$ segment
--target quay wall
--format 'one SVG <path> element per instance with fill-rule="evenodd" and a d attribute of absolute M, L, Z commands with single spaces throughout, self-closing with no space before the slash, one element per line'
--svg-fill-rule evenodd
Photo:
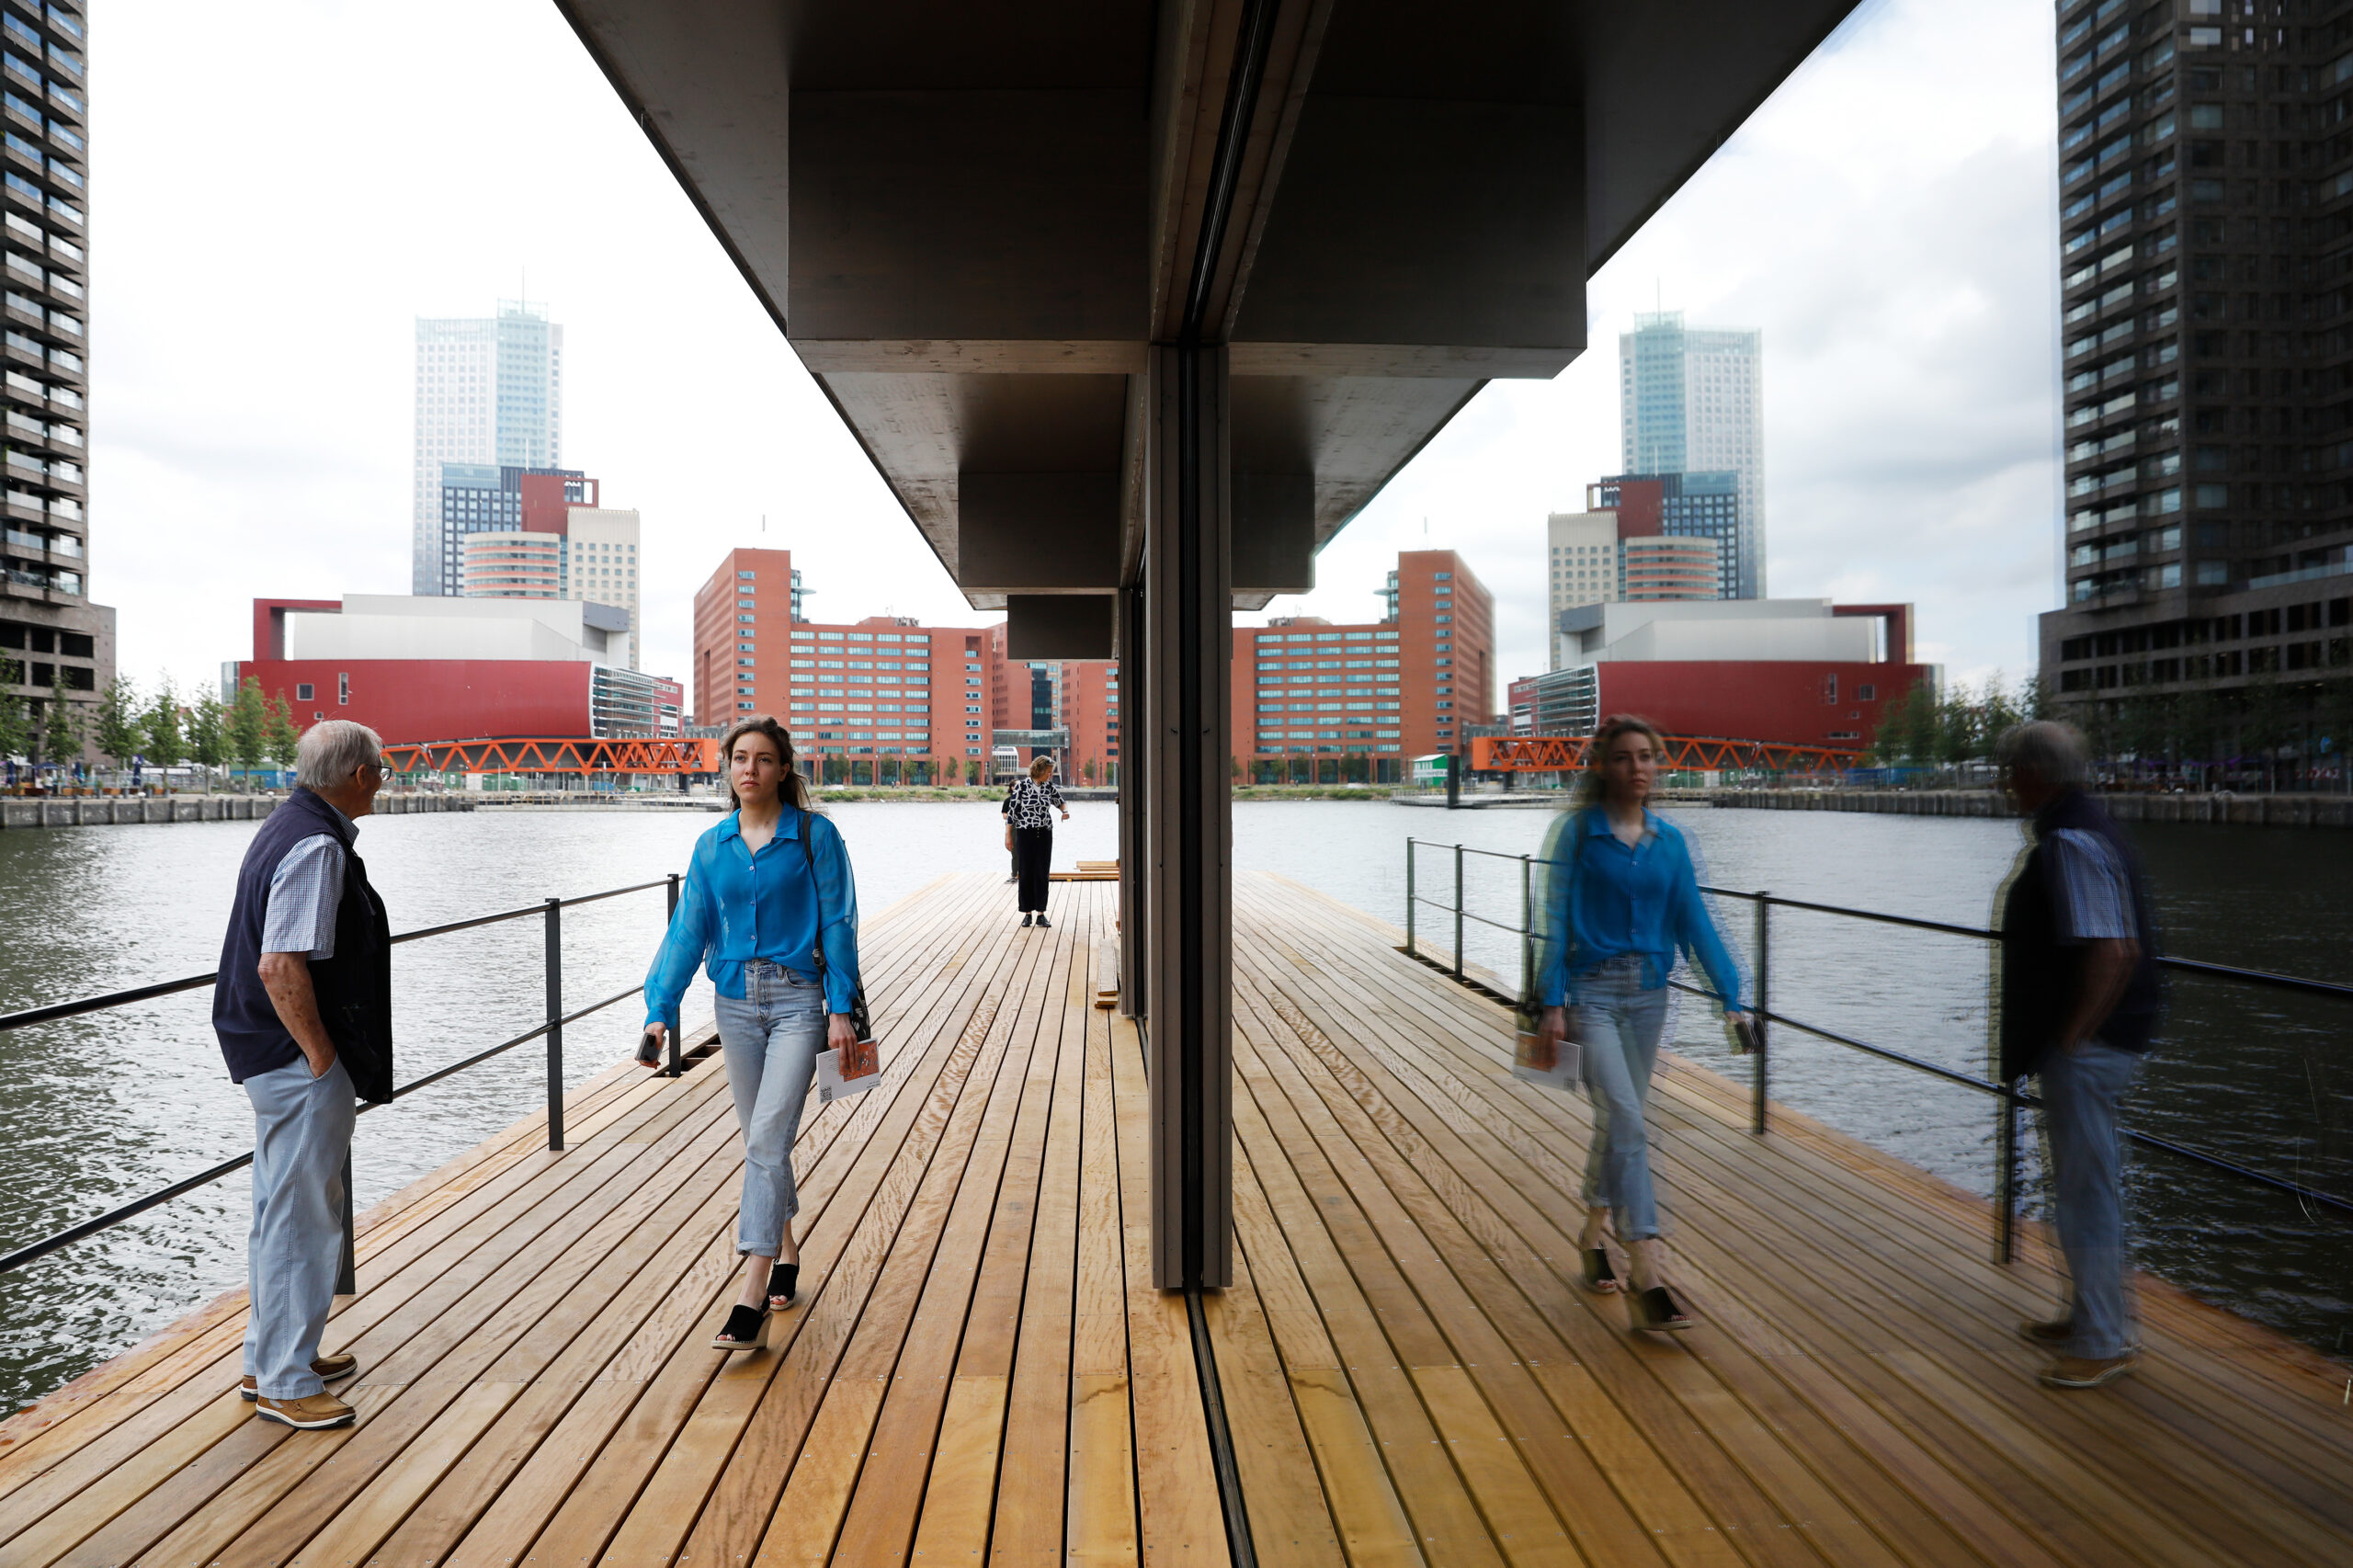
<path fill-rule="evenodd" d="M 2292 794 L 2262 795 L 2121 793 L 2100 796 L 2111 813 L 2120 821 L 2302 827 L 2353 827 L 2353 800 L 2342 795 Z M 1852 812 L 1936 816 L 2001 817 L 2011 813 L 1995 790 L 1716 790 L 1706 797 L 1718 808 Z"/>
<path fill-rule="evenodd" d="M 0 830 L 127 824 L 243 821 L 266 817 L 279 803 L 280 796 L 201 795 L 0 799 Z M 380 815 L 472 811 L 472 801 L 446 795 L 382 795 L 374 802 L 373 812 Z"/>

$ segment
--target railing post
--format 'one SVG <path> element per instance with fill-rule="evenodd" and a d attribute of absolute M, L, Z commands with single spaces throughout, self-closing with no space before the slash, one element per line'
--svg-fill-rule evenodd
<path fill-rule="evenodd" d="M 2003 1266 L 2014 1262 L 2018 1198 L 2018 1096 L 2014 1081 L 2004 1080 L 1998 1098 L 1996 1137 L 1998 1164 L 1996 1202 L 1995 1262 Z"/>
<path fill-rule="evenodd" d="M 1532 858 L 1522 855 L 1522 982 L 1520 1002 L 1523 1010 L 1530 1006 L 1536 990 L 1535 956 L 1533 942 Z"/>
<path fill-rule="evenodd" d="M 341 1213 L 342 1237 L 337 1277 L 334 1293 L 337 1295 L 356 1295 L 356 1246 L 352 1162 L 347 1146 L 343 1161 Z"/>
<path fill-rule="evenodd" d="M 1459 982 L 1464 975 L 1463 954 L 1463 882 L 1464 853 L 1462 846 L 1459 844 L 1454 846 L 1454 890 L 1453 975 Z"/>
<path fill-rule="evenodd" d="M 1405 951 L 1408 957 L 1417 957 L 1415 943 L 1415 858 L 1416 841 L 1409 836 L 1405 842 L 1406 851 L 1406 866 L 1405 887 L 1406 909 L 1405 929 L 1406 935 Z"/>
<path fill-rule="evenodd" d="M 671 1029 L 666 1031 L 668 1058 L 665 1074 L 675 1079 L 683 1075 L 683 1064 L 680 1034 L 682 1030 Z M 666 917 L 674 919 L 680 898 L 681 881 L 679 874 L 672 873 L 667 878 L 666 898 L 667 902 Z"/>
<path fill-rule="evenodd" d="M 548 1146 L 551 1153 L 563 1150 L 563 1097 L 561 915 L 562 900 L 554 897 L 546 898 L 544 920 L 545 944 L 544 970 L 547 1015 L 546 1042 L 547 1051 L 546 1074 Z"/>
<path fill-rule="evenodd" d="M 1760 892 L 1757 896 L 1756 922 L 1756 993 L 1755 1015 L 1756 1048 L 1752 1078 L 1752 1133 L 1761 1135 L 1768 1131 L 1770 947 L 1769 942 L 1769 894 Z"/>

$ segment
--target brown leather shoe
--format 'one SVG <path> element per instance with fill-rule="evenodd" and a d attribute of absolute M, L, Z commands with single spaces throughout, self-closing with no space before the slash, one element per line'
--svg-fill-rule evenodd
<path fill-rule="evenodd" d="M 352 1376 L 359 1368 L 355 1355 L 346 1353 L 318 1357 L 312 1363 L 312 1369 L 326 1384 L 332 1384 Z M 247 1375 L 241 1381 L 240 1396 L 248 1402 L 257 1401 L 257 1379 Z"/>
<path fill-rule="evenodd" d="M 261 1418 L 274 1421 L 300 1429 L 321 1429 L 351 1426 L 356 1420 L 356 1411 L 335 1396 L 324 1392 L 299 1400 L 284 1401 L 263 1397 L 256 1399 L 256 1415 Z"/>
<path fill-rule="evenodd" d="M 2071 1390 L 2097 1388 L 2123 1376 L 2132 1370 L 2138 1360 L 2137 1355 L 2129 1354 L 2117 1358 L 2090 1358 L 2068 1356 L 2060 1358 L 2040 1375 L 2040 1381 L 2047 1386 Z"/>
<path fill-rule="evenodd" d="M 2019 1324 L 2019 1334 L 2030 1342 L 2054 1348 L 2073 1341 L 2075 1330 L 2072 1318 L 2024 1322 Z"/>

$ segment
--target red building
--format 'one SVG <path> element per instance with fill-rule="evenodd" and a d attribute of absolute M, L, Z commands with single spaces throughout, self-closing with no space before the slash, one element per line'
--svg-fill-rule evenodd
<path fill-rule="evenodd" d="M 1000 643 L 986 628 L 926 626 L 910 618 L 870 617 L 852 622 L 817 622 L 801 619 L 806 590 L 786 550 L 731 551 L 695 597 L 694 692 L 697 724 L 717 727 L 755 713 L 770 713 L 785 723 L 802 752 L 822 759 L 827 776 L 872 777 L 871 766 L 891 758 L 910 777 L 946 778 L 986 765 L 991 715 Z"/>
<path fill-rule="evenodd" d="M 1233 752 L 1248 778 L 1295 777 L 1303 757 L 1319 777 L 1340 774 L 1342 758 L 1370 779 L 1396 779 L 1404 758 L 1441 751 L 1468 751 L 1467 725 L 1485 722 L 1495 710 L 1492 597 L 1459 555 L 1451 551 L 1403 551 L 1382 594 L 1390 611 L 1382 622 L 1339 625 L 1307 616 L 1271 619 L 1265 627 L 1235 628 L 1232 665 Z"/>
<path fill-rule="evenodd" d="M 1560 628 L 1566 664 L 1547 675 L 1517 679 L 1511 687 L 1512 728 L 1519 733 L 1586 734 L 1602 717 L 1623 713 L 1643 716 L 1669 734 L 1855 748 L 1870 744 L 1888 708 L 1936 670 L 1913 661 L 1909 605 L 1834 605 L 1826 600 L 1776 599 L 1586 606 L 1563 614 Z"/>
<path fill-rule="evenodd" d="M 608 639 L 627 633 L 626 611 L 580 601 L 466 599 L 354 595 L 340 600 L 259 599 L 254 601 L 254 657 L 227 666 L 224 698 L 247 677 L 256 679 L 267 698 L 284 697 L 298 726 L 334 717 L 365 723 L 390 744 L 486 737 L 574 737 L 677 734 L 685 696 L 679 682 L 601 663 Z"/>

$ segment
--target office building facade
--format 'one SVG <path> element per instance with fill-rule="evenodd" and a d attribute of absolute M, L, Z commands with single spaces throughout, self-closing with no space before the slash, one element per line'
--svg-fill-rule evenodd
<path fill-rule="evenodd" d="M 1587 509 L 1583 513 L 1550 515 L 1547 521 L 1548 627 L 1570 608 L 1630 600 L 1734 598 L 1738 477 L 1729 471 L 1697 474 L 1632 474 L 1609 477 L 1586 486 Z M 1563 656 L 1556 642 L 1550 650 L 1549 667 L 1563 668 Z"/>
<path fill-rule="evenodd" d="M 2062 416 L 2065 449 L 2062 606 L 2040 619 L 2042 681 L 2062 710 L 2099 735 L 2133 706 L 2193 704 L 2215 715 L 2223 753 L 2297 742 L 2322 680 L 2346 678 L 2353 607 L 2353 451 L 2345 392 L 2353 376 L 2353 298 L 2339 285 L 2353 218 L 2353 146 L 2329 130 L 2353 108 L 2353 67 L 2345 63 L 2353 8 L 2337 3 L 2297 10 L 2199 0 L 2155 6 L 2075 0 L 2058 7 L 2061 183 Z M 2243 727 L 2251 708 L 2283 710 L 2287 724 L 2261 736 Z"/>
<path fill-rule="evenodd" d="M 642 520 L 634 509 L 602 507 L 600 482 L 574 471 L 489 465 L 443 465 L 444 551 L 461 597 L 574 599 L 613 607 L 627 618 L 625 636 L 613 651 L 619 667 L 639 669 L 642 653 L 639 581 Z"/>
<path fill-rule="evenodd" d="M 553 471 L 561 463 L 563 328 L 527 302 L 501 301 L 493 318 L 418 318 L 415 323 L 413 478 L 413 593 L 453 597 L 460 593 L 459 544 L 444 528 L 443 464 Z"/>
<path fill-rule="evenodd" d="M 1464 561 L 1453 551 L 1404 551 L 1381 593 L 1389 613 L 1380 623 L 1337 624 L 1305 616 L 1235 629 L 1232 665 L 1233 753 L 1246 778 L 1283 777 L 1290 758 L 1370 757 L 1374 779 L 1395 779 L 1404 757 L 1467 749 L 1466 725 L 1488 721 L 1495 710 L 1493 598 Z"/>
<path fill-rule="evenodd" d="M 693 707 L 696 724 L 717 728 L 761 712 L 784 722 L 802 754 L 824 760 L 828 778 L 842 776 L 842 766 L 894 759 L 906 772 L 942 778 L 972 763 L 986 764 L 996 656 L 989 628 L 928 627 L 910 618 L 870 617 L 852 622 L 820 623 L 803 619 L 807 590 L 787 550 L 736 550 L 725 556 L 695 598 Z"/>
<path fill-rule="evenodd" d="M 1620 335 L 1622 462 L 1629 476 L 1733 474 L 1736 506 L 1727 580 L 1733 590 L 1727 597 L 1762 597 L 1767 592 L 1765 563 L 1765 469 L 1762 433 L 1761 335 L 1755 331 L 1688 328 L 1680 312 L 1638 313 L 1634 331 Z"/>
<path fill-rule="evenodd" d="M 0 256 L 5 262 L 5 342 L 0 342 L 0 398 L 7 404 L 0 450 L 5 459 L 5 533 L 0 541 L 0 659 L 14 666 L 13 694 L 24 699 L 38 725 L 51 700 L 65 701 L 87 719 L 87 708 L 114 678 L 116 611 L 92 601 L 88 459 L 88 183 L 84 11 L 78 4 L 0 7 L 0 120 L 5 120 L 6 181 L 0 184 Z"/>

